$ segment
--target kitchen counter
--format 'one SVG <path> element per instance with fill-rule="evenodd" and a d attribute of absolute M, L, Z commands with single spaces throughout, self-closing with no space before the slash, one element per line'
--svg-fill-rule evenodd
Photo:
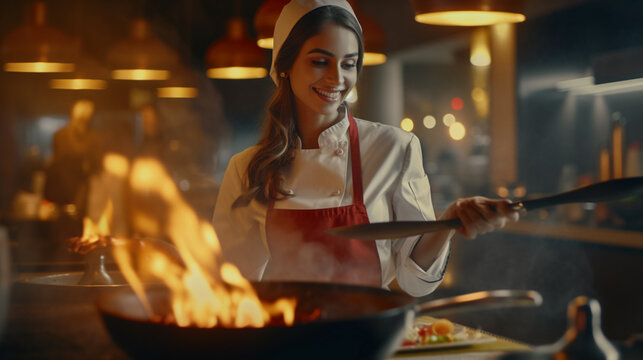
<path fill-rule="evenodd" d="M 11 299 L 6 326 L 0 347 L 0 359 L 98 359 L 113 360 L 130 358 L 112 342 L 95 308 L 94 301 L 105 289 L 35 285 L 15 282 L 11 290 Z"/>
<path fill-rule="evenodd" d="M 92 288 L 26 284 L 22 282 L 16 282 L 11 290 L 11 300 L 5 332 L 0 348 L 0 359 L 83 359 L 126 360 L 131 358 L 120 349 L 111 339 L 104 327 L 94 304 L 97 296 L 114 288 Z M 391 358 L 416 359 L 485 359 L 502 351 L 524 350 L 529 348 L 525 345 L 500 338 L 497 342 L 456 349 L 450 349 L 439 351 L 423 351 L 396 354 Z"/>

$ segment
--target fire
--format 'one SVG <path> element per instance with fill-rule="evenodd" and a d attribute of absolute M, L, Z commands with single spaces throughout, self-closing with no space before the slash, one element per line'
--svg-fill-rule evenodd
<path fill-rule="evenodd" d="M 107 244 L 110 239 L 110 230 L 113 217 L 113 205 L 111 200 L 108 200 L 104 209 L 98 221 L 94 222 L 88 215 L 83 218 L 83 233 L 81 237 L 75 237 L 70 239 L 69 246 L 70 250 L 81 254 L 85 254 L 100 246 L 107 246 Z"/>
<path fill-rule="evenodd" d="M 271 319 L 282 318 L 285 324 L 290 325 L 294 323 L 296 300 L 283 298 L 273 303 L 263 303 L 249 281 L 245 279 L 235 266 L 223 260 L 220 245 L 215 232 L 210 224 L 201 220 L 182 197 L 179 190 L 160 162 L 151 158 L 141 158 L 134 161 L 129 171 L 129 185 L 132 191 L 131 208 L 133 226 L 151 236 L 169 238 L 174 246 L 162 240 L 111 239 L 112 253 L 120 269 L 152 320 L 173 323 L 183 327 L 264 327 Z M 170 291 L 170 314 L 155 314 L 145 293 L 145 285 L 147 281 L 162 282 Z M 109 236 L 109 224 L 113 210 L 110 203 L 97 225 L 87 219 L 83 237 L 90 241 L 95 238 Z"/>
<path fill-rule="evenodd" d="M 83 254 L 87 253 L 100 246 L 107 246 L 112 239 L 110 236 L 114 220 L 114 203 L 111 197 L 102 197 L 98 200 L 94 199 L 97 203 L 96 208 L 100 209 L 103 202 L 105 204 L 101 213 L 97 210 L 93 215 L 91 211 L 88 212 L 90 216 L 83 217 L 83 233 L 81 237 L 72 238 L 70 242 L 70 248 L 74 251 Z M 124 156 L 113 153 L 107 153 L 104 157 L 102 163 L 102 172 L 100 175 L 103 180 L 107 178 L 122 180 L 126 178 L 129 171 L 129 162 Z M 103 187 L 100 191 L 107 192 Z M 95 221 L 91 218 L 99 218 Z M 104 186 L 105 182 L 100 184 Z"/>
<path fill-rule="evenodd" d="M 99 241 L 99 238 L 109 236 L 110 231 L 110 227 L 113 217 L 113 205 L 111 200 L 108 200 L 106 207 L 98 221 L 95 224 L 90 217 L 84 217 L 83 226 L 83 232 L 82 239 L 88 243 L 93 243 Z"/>

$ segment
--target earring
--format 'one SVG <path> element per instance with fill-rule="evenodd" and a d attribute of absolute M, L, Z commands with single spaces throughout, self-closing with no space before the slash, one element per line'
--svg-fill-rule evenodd
<path fill-rule="evenodd" d="M 284 72 L 282 72 L 278 75 L 282 78 L 286 78 L 287 76 L 288 75 Z"/>

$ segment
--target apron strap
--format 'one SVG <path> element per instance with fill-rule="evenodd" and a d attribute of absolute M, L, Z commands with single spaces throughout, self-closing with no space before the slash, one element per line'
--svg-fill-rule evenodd
<path fill-rule="evenodd" d="M 350 144 L 352 180 L 353 180 L 353 204 L 364 204 L 363 195 L 362 173 L 361 162 L 361 158 L 359 140 L 359 136 L 356 122 L 353 117 L 352 114 L 348 113 L 349 121 L 349 134 Z"/>

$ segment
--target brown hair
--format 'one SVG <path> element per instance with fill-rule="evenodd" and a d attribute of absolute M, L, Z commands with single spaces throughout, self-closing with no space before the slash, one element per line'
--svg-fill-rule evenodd
<path fill-rule="evenodd" d="M 282 174 L 288 169 L 294 157 L 297 144 L 298 131 L 292 90 L 289 80 L 278 76 L 277 89 L 269 103 L 263 133 L 257 145 L 259 149 L 250 161 L 247 170 L 247 191 L 237 198 L 232 207 L 246 206 L 254 199 L 265 205 L 271 200 L 282 199 L 290 195 L 280 187 Z M 336 6 L 324 6 L 315 9 L 306 14 L 297 22 L 284 42 L 275 60 L 274 66 L 278 74 L 288 71 L 292 66 L 306 40 L 318 34 L 325 23 L 332 22 L 351 30 L 358 39 L 358 62 L 356 67 L 358 75 L 361 71 L 364 51 L 360 26 L 354 16 L 344 9 Z"/>

